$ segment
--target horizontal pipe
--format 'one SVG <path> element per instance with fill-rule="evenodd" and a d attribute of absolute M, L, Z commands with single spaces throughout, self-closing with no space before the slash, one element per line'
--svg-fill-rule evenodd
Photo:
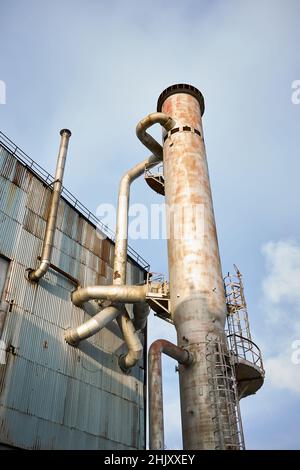
<path fill-rule="evenodd" d="M 123 335 L 123 337 L 128 349 L 127 353 L 119 357 L 119 366 L 125 373 L 129 373 L 131 368 L 139 361 L 142 356 L 143 352 L 143 346 L 140 340 L 137 332 L 125 308 L 121 315 L 117 317 L 117 321 L 120 329 Z"/>
<path fill-rule="evenodd" d="M 44 276 L 50 267 L 54 236 L 56 227 L 57 215 L 61 192 L 66 158 L 69 140 L 72 133 L 67 129 L 62 129 L 60 132 L 61 137 L 54 182 L 53 187 L 49 216 L 48 216 L 40 263 L 36 270 L 28 270 L 28 278 L 30 281 L 37 282 Z"/>
<path fill-rule="evenodd" d="M 160 339 L 153 342 L 149 349 L 148 358 L 148 373 L 149 395 L 149 448 L 152 450 L 164 450 L 164 431 L 163 408 L 163 396 L 162 373 L 162 366 L 161 355 L 163 353 L 179 362 L 181 364 L 187 366 L 193 362 L 193 358 L 188 351 L 175 345 L 169 341 Z"/>
<path fill-rule="evenodd" d="M 136 130 L 136 134 L 139 140 L 157 157 L 160 161 L 163 160 L 163 148 L 151 135 L 146 132 L 148 128 L 157 123 L 161 124 L 167 132 L 171 130 L 177 123 L 169 116 L 163 113 L 159 112 L 155 112 L 148 115 L 140 121 L 137 125 Z"/>
<path fill-rule="evenodd" d="M 81 306 L 85 302 L 92 300 L 108 300 L 113 302 L 128 303 L 132 303 L 145 301 L 146 297 L 149 288 L 146 284 L 144 285 L 109 285 L 89 286 L 84 288 L 80 288 L 72 292 L 72 302 L 77 306 Z"/>
<path fill-rule="evenodd" d="M 65 336 L 65 341 L 69 344 L 73 346 L 78 346 L 79 342 L 92 336 L 99 332 L 103 328 L 109 323 L 117 317 L 120 313 L 119 309 L 113 306 L 110 306 L 98 313 L 93 317 L 76 328 L 68 330 Z"/>

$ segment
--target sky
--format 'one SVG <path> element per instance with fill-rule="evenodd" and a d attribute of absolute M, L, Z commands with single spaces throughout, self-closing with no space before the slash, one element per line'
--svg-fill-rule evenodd
<path fill-rule="evenodd" d="M 300 104 L 293 97 L 293 83 L 300 78 L 299 47 L 300 37 L 300 2 L 296 0 L 200 0 L 170 1 L 154 0 L 150 2 L 111 0 L 107 2 L 97 0 L 0 0 L 0 90 L 6 89 L 5 104 L 0 104 L 0 129 L 36 161 L 50 172 L 54 171 L 60 129 L 66 127 L 72 130 L 64 185 L 95 213 L 102 203 L 116 204 L 119 180 L 125 171 L 149 154 L 136 138 L 135 127 L 139 120 L 156 109 L 157 97 L 166 87 L 176 83 L 189 83 L 202 90 L 206 105 L 203 124 L 222 264 L 224 275 L 237 264 L 243 274 L 253 340 L 262 348 L 266 373 L 265 385 L 257 394 L 241 401 L 241 408 L 247 449 L 300 449 L 300 441 L 298 420 L 300 408 L 300 328 L 300 232 L 299 226 L 300 175 Z M 164 359 L 164 382 L 166 445 L 168 449 L 181 448 L 178 388 L 174 362 Z M 152 271 L 167 273 L 166 240 L 133 240 L 129 243 L 150 262 Z M 132 203 L 162 203 L 161 196 L 149 191 L 142 178 L 132 186 Z M 149 323 L 150 341 L 160 337 L 175 340 L 174 328 L 151 316 Z M 160 130 L 157 125 L 152 134 L 159 138 Z"/>

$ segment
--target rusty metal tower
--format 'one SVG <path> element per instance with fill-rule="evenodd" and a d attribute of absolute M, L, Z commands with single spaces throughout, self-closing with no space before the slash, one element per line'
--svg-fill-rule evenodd
<path fill-rule="evenodd" d="M 177 332 L 177 345 L 171 345 L 163 340 L 158 340 L 149 349 L 149 376 L 150 448 L 163 450 L 164 446 L 161 363 L 161 354 L 165 353 L 179 362 L 179 371 L 183 448 L 188 449 L 244 449 L 244 440 L 238 400 L 256 391 L 263 383 L 264 373 L 259 349 L 253 343 L 250 335 L 240 273 L 236 284 L 230 276 L 226 279 L 226 293 L 224 287 L 206 156 L 202 123 L 204 100 L 201 92 L 191 85 L 179 84 L 168 88 L 159 96 L 157 111 L 170 117 L 175 123 L 170 130 L 163 130 L 163 170 L 155 173 L 155 169 L 146 168 L 145 178 L 149 186 L 158 193 L 165 195 L 169 233 L 168 244 L 169 284 L 159 291 L 148 295 L 148 303 L 158 316 L 174 324 Z M 241 327 L 241 313 L 245 327 Z"/>

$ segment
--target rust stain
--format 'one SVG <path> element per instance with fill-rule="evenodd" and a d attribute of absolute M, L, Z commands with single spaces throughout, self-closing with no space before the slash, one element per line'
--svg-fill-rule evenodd
<path fill-rule="evenodd" d="M 117 271 L 115 271 L 113 277 L 115 279 L 117 279 L 121 277 L 120 273 Z"/>
<path fill-rule="evenodd" d="M 107 239 L 103 239 L 102 241 L 101 248 L 101 259 L 106 262 L 109 262 L 110 253 L 111 245 L 111 241 L 110 243 Z"/>

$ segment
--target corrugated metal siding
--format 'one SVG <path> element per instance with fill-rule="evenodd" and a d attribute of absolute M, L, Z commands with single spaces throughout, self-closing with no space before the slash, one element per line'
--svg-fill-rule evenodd
<path fill-rule="evenodd" d="M 30 284 L 25 277 L 26 269 L 36 267 L 42 246 L 51 195 L 51 190 L 34 176 L 10 154 L 0 146 L 0 253 L 11 259 L 11 272 L 6 298 L 10 304 L 2 337 L 9 349 L 6 365 L 0 365 L 0 441 L 4 444 L 23 448 L 62 449 L 136 449 L 144 447 L 144 373 L 142 361 L 129 376 L 122 373 L 118 366 L 118 356 L 126 350 L 117 325 L 113 323 L 77 348 L 72 348 L 64 342 L 65 329 L 76 326 L 89 317 L 83 310 L 74 306 L 69 299 L 75 285 L 62 275 L 50 269 L 38 285 Z M 108 284 L 112 282 L 113 243 L 100 237 L 95 228 L 62 199 L 60 204 L 52 263 L 78 280 L 82 285 L 93 284 Z M 130 261 L 127 270 L 129 283 L 142 283 L 144 272 Z"/>

